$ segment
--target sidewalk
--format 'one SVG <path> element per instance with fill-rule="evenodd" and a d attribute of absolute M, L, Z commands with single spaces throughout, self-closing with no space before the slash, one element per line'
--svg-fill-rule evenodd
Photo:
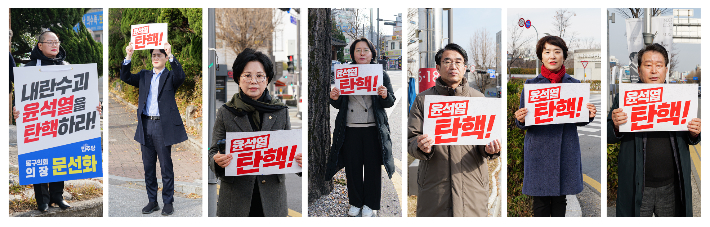
<path fill-rule="evenodd" d="M 139 212 L 147 203 L 147 197 L 144 180 L 144 172 L 140 148 L 140 144 L 133 140 L 137 124 L 136 114 L 134 106 L 120 101 L 112 94 L 109 100 L 110 123 L 109 130 L 109 216 L 146 216 Z M 175 184 L 175 213 L 171 216 L 201 216 L 202 192 L 201 182 L 202 168 L 202 148 L 191 139 L 172 146 L 172 159 L 174 168 Z M 158 195 L 161 209 L 163 205 L 160 197 L 162 186 L 159 161 L 156 170 L 159 187 Z M 160 212 L 156 212 L 148 216 L 160 216 Z"/>

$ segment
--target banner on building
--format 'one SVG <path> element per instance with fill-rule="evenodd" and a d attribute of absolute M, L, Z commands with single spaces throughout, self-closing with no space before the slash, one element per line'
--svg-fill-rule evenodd
<path fill-rule="evenodd" d="M 164 45 L 168 38 L 168 23 L 152 23 L 151 24 L 147 24 L 131 25 L 131 41 L 134 46 L 134 50 L 153 49 L 164 49 Z"/>
<path fill-rule="evenodd" d="M 619 126 L 619 132 L 625 132 L 662 131 L 688 131 L 687 125 L 693 118 L 697 118 L 698 105 L 697 84 L 619 84 L 620 93 L 619 106 L 627 116 L 627 122 Z"/>
<path fill-rule="evenodd" d="M 631 70 L 630 75 L 634 78 L 638 78 L 638 58 L 642 56 L 637 56 L 638 52 L 644 47 L 643 35 L 644 29 L 644 18 L 629 18 L 625 20 L 626 24 L 626 35 L 629 60 L 629 67 Z M 673 16 L 656 16 L 651 18 L 651 33 L 655 34 L 653 42 L 663 46 L 669 54 L 669 62 L 671 57 L 673 38 Z M 668 71 L 666 77 L 667 79 L 669 71 Z"/>
<path fill-rule="evenodd" d="M 340 89 L 340 95 L 377 95 L 377 88 L 383 85 L 383 70 L 382 65 L 378 64 L 336 64 L 334 68 L 336 87 Z"/>
<path fill-rule="evenodd" d="M 100 115 L 95 108 L 99 106 L 98 81 L 98 76 L 95 63 L 88 64 L 24 67 L 13 68 L 15 76 L 16 107 L 20 114 L 17 120 L 17 138 L 20 184 L 24 185 L 98 177 L 102 177 L 102 156 Z"/>
<path fill-rule="evenodd" d="M 253 132 L 227 132 L 226 137 L 228 145 L 227 154 L 232 154 L 233 158 L 231 162 L 225 169 L 225 176 L 265 175 L 276 174 L 295 173 L 302 172 L 302 169 L 295 160 L 296 156 L 301 153 L 302 144 L 302 129 L 295 129 L 293 130 L 267 131 Z"/>
<path fill-rule="evenodd" d="M 426 95 L 424 102 L 425 118 L 423 124 L 423 134 L 426 134 L 435 139 L 434 145 L 484 145 L 489 143 L 495 139 L 501 139 L 500 126 L 501 122 L 506 120 L 500 116 L 500 111 L 501 99 L 496 98 L 471 97 Z"/>
<path fill-rule="evenodd" d="M 528 111 L 525 120 L 525 125 L 541 125 L 585 122 L 589 122 L 589 109 L 585 106 L 589 103 L 590 87 L 590 83 L 557 83 L 553 84 L 524 84 L 524 104 Z"/>

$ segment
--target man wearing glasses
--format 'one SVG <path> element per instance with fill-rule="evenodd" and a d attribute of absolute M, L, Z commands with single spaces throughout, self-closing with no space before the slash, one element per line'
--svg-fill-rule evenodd
<path fill-rule="evenodd" d="M 441 145 L 433 146 L 435 136 L 423 134 L 424 108 L 424 100 L 427 95 L 461 96 L 466 97 L 484 97 L 482 93 L 468 86 L 466 77 L 464 75 L 466 71 L 467 55 L 464 49 L 456 44 L 450 43 L 435 54 L 436 68 L 440 75 L 436 80 L 436 85 L 418 94 L 411 108 L 408 124 L 408 153 L 421 161 L 419 165 L 417 182 L 418 186 L 417 216 L 422 217 L 454 217 L 487 216 L 488 184 L 488 173 L 487 160 L 498 156 L 501 149 L 500 142 L 496 140 L 485 146 L 481 145 Z"/>
<path fill-rule="evenodd" d="M 153 66 L 153 70 L 142 70 L 136 74 L 131 74 L 131 58 L 134 52 L 132 42 L 126 48 L 126 57 L 120 71 L 120 79 L 128 84 L 139 88 L 139 99 L 137 113 L 138 123 L 134 139 L 141 144 L 142 159 L 144 166 L 144 174 L 149 203 L 141 210 L 145 214 L 149 214 L 160 209 L 157 199 L 158 184 L 156 177 L 156 160 L 160 161 L 163 188 L 162 193 L 162 198 L 164 205 L 162 215 L 171 215 L 173 211 L 174 178 L 173 165 L 171 157 L 171 145 L 187 140 L 187 136 L 175 99 L 175 93 L 184 81 L 186 76 L 178 60 L 173 57 L 170 44 L 166 42 L 163 49 L 151 49 L 151 59 Z M 170 61 L 172 71 L 165 68 L 167 61 Z"/>

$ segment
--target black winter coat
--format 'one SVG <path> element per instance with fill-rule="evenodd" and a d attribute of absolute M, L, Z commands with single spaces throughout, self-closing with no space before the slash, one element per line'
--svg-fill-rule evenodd
<path fill-rule="evenodd" d="M 386 170 L 389 177 L 391 178 L 395 170 L 392 154 L 392 143 L 390 137 L 390 132 L 387 115 L 385 109 L 393 106 L 396 99 L 394 95 L 389 77 L 387 73 L 383 71 L 383 83 L 386 88 L 388 93 L 387 98 L 383 99 L 377 95 L 372 95 L 372 107 L 375 112 L 375 119 L 379 134 L 378 136 L 383 158 L 382 162 Z M 328 159 L 326 175 L 325 181 L 330 180 L 340 169 L 344 168 L 344 160 L 346 156 L 340 152 L 344 141 L 346 125 L 347 113 L 349 99 L 341 95 L 338 100 L 330 100 L 330 104 L 335 108 L 340 110 L 335 121 L 335 128 L 333 134 L 333 140 Z"/>
<path fill-rule="evenodd" d="M 67 56 L 67 55 L 65 51 L 60 45 L 59 50 L 59 51 L 56 57 L 51 59 L 45 56 L 37 46 L 35 46 L 31 52 L 30 59 L 32 60 L 25 65 L 26 66 L 37 66 L 38 59 L 41 63 L 40 66 L 51 65 L 67 65 L 70 64 L 64 60 Z"/>
<path fill-rule="evenodd" d="M 618 156 L 618 185 L 616 205 L 616 217 L 636 217 L 640 216 L 640 212 L 641 202 L 643 197 L 645 161 L 646 133 L 642 132 L 622 132 L 620 137 L 616 136 L 614 130 L 614 124 L 611 117 L 613 110 L 619 108 L 618 94 L 614 97 L 612 107 L 608 115 L 607 124 L 607 143 L 611 144 L 620 142 L 620 148 Z M 678 171 L 676 177 L 681 180 L 675 182 L 676 192 L 676 216 L 684 216 L 693 217 L 692 204 L 692 192 L 690 175 L 691 169 L 691 165 L 689 145 L 695 145 L 699 143 L 701 138 L 699 134 L 695 139 L 691 139 L 689 131 L 679 131 L 675 132 L 669 132 L 676 164 Z"/>

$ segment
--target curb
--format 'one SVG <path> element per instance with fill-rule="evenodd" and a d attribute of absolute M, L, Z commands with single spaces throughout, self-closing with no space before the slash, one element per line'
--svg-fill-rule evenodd
<path fill-rule="evenodd" d="M 193 193 L 197 195 L 202 196 L 202 182 L 201 180 L 198 182 L 186 182 L 174 181 L 174 191 L 179 192 L 184 194 L 188 194 Z M 108 180 L 109 178 L 109 185 L 120 185 L 126 183 L 131 183 L 145 187 L 145 179 L 135 179 L 117 176 L 109 175 Z M 158 187 L 162 189 L 162 182 L 158 181 Z"/>
<path fill-rule="evenodd" d="M 188 136 L 188 140 L 187 140 L 192 147 L 197 150 L 202 150 L 202 146 L 200 145 L 203 143 L 188 133 L 187 136 Z M 118 95 L 117 95 L 112 91 L 110 91 L 110 96 L 114 98 L 123 104 L 128 106 L 132 108 L 133 109 L 137 109 L 137 106 L 134 105 L 128 102 Z M 184 119 L 184 117 L 181 113 L 181 117 L 183 117 Z"/>
<path fill-rule="evenodd" d="M 94 198 L 89 200 L 73 202 L 72 207 L 66 210 L 63 210 L 57 207 L 50 207 L 48 211 L 44 213 L 37 210 L 33 210 L 25 212 L 21 212 L 13 213 L 9 216 L 16 217 L 103 217 L 103 196 L 100 197 Z"/>
<path fill-rule="evenodd" d="M 567 202 L 567 206 L 566 210 L 565 217 L 582 217 L 581 205 L 580 204 L 576 196 L 577 195 L 568 195 L 566 196 Z"/>

